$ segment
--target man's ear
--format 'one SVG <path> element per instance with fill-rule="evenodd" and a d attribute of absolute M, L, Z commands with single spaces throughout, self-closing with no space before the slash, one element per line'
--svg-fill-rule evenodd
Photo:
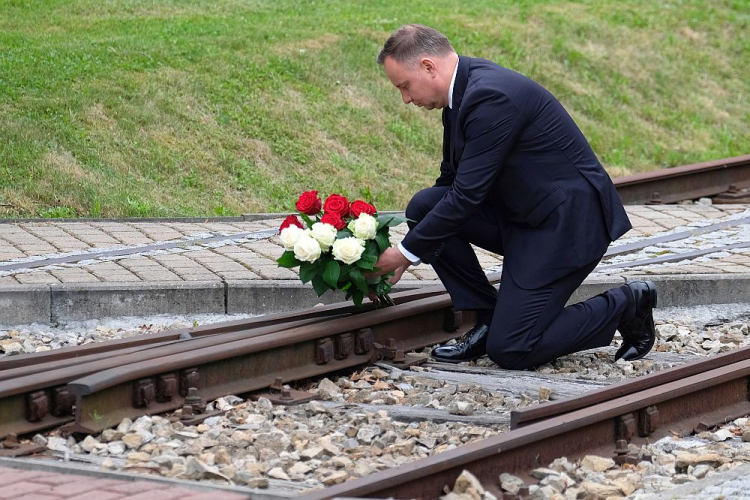
<path fill-rule="evenodd" d="M 437 67 L 433 59 L 427 57 L 423 57 L 420 61 L 420 68 L 427 71 L 430 75 L 433 79 L 437 74 Z"/>

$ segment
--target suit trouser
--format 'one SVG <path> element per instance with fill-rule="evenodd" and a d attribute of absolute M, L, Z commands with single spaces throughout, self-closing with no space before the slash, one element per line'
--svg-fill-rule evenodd
<path fill-rule="evenodd" d="M 504 253 L 499 229 L 491 217 L 479 212 L 457 235 L 445 242 L 437 255 L 422 259 L 433 267 L 448 291 L 456 308 L 460 310 L 494 310 L 487 345 L 488 356 L 501 367 L 509 369 L 525 369 L 541 365 L 563 355 L 610 344 L 621 317 L 626 314 L 632 316 L 634 308 L 632 296 L 627 286 L 615 288 L 582 302 L 565 307 L 566 302 L 586 277 L 599 264 L 597 260 L 545 286 L 534 289 L 521 288 L 504 265 L 499 292 L 489 283 L 470 244 L 498 254 Z M 444 195 L 449 187 L 433 187 L 418 192 L 409 203 L 406 212 L 411 228 L 426 215 Z"/>

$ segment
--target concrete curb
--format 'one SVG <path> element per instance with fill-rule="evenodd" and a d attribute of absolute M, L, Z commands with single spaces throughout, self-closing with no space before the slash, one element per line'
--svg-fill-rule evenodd
<path fill-rule="evenodd" d="M 64 324 L 68 322 L 123 316 L 148 316 L 162 314 L 237 314 L 263 314 L 296 310 L 320 303 L 329 304 L 343 301 L 344 294 L 330 293 L 318 298 L 309 285 L 303 285 L 295 280 L 254 280 L 247 281 L 171 282 L 149 283 L 104 283 L 53 285 L 13 285 L 0 287 L 0 325 L 9 326 L 35 323 L 48 324 Z M 630 281 L 648 279 L 657 283 L 659 290 L 659 307 L 750 302 L 750 274 L 711 275 L 647 275 L 624 278 L 618 277 L 599 277 L 587 279 L 572 296 L 569 303 L 575 303 Z M 434 286 L 438 281 L 401 281 L 393 291 Z"/>

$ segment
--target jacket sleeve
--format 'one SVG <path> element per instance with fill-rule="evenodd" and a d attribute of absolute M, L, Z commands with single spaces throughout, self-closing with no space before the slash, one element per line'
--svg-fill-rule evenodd
<path fill-rule="evenodd" d="M 442 161 L 440 167 L 440 175 L 436 180 L 434 186 L 450 186 L 453 182 L 455 175 L 455 170 L 450 157 L 450 136 L 451 132 L 449 124 L 447 124 L 446 118 L 447 108 L 445 108 L 442 115 L 442 119 L 444 130 L 444 135 L 442 148 L 443 150 Z"/>
<path fill-rule="evenodd" d="M 416 227 L 410 230 L 403 241 L 404 247 L 414 254 L 427 259 L 438 250 L 443 242 L 459 232 L 486 199 L 501 170 L 506 157 L 512 149 L 525 124 L 525 120 L 521 111 L 505 94 L 493 89 L 479 89 L 464 97 L 458 123 L 464 132 L 465 144 L 452 186 L 438 203 Z"/>

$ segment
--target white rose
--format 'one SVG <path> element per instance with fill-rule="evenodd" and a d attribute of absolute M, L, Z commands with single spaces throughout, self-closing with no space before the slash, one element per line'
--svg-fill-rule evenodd
<path fill-rule="evenodd" d="M 374 238 L 375 237 L 378 226 L 377 220 L 372 216 L 362 212 L 357 219 L 350 222 L 348 226 L 349 230 L 358 238 L 365 240 Z"/>
<path fill-rule="evenodd" d="M 364 250 L 364 240 L 354 237 L 346 237 L 348 238 L 337 239 L 332 246 L 332 253 L 334 258 L 347 264 L 351 264 L 359 260 Z"/>
<path fill-rule="evenodd" d="M 330 224 L 317 222 L 312 225 L 311 236 L 320 244 L 322 251 L 327 251 L 336 240 L 337 232 L 336 228 Z"/>
<path fill-rule="evenodd" d="M 293 250 L 295 245 L 299 239 L 304 233 L 303 229 L 296 226 L 292 225 L 283 229 L 280 234 L 280 239 L 285 249 L 289 251 Z"/>
<path fill-rule="evenodd" d="M 313 262 L 319 258 L 321 254 L 321 248 L 319 242 L 308 235 L 303 233 L 294 246 L 294 255 L 298 260 L 306 262 Z"/>

